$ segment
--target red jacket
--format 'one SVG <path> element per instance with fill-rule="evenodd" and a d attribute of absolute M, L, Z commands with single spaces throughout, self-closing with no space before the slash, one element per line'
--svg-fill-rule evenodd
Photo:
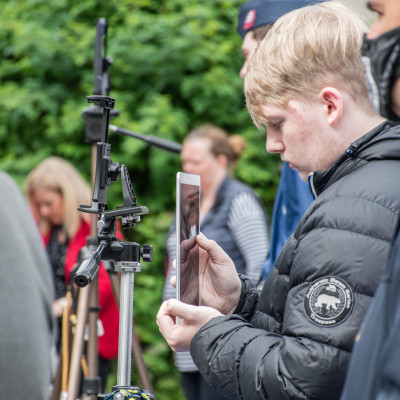
<path fill-rule="evenodd" d="M 109 359 L 117 357 L 118 353 L 119 317 L 119 311 L 113 293 L 110 278 L 102 263 L 101 262 L 98 274 L 99 306 L 100 306 L 99 318 L 103 324 L 104 334 L 98 338 L 99 354 L 103 359 Z M 76 264 L 79 254 L 80 249 L 86 245 L 86 239 L 90 234 L 90 224 L 82 220 L 82 224 L 74 238 L 70 238 L 65 259 L 65 277 L 66 285 L 71 271 Z M 46 246 L 51 236 L 51 232 L 43 238 Z"/>

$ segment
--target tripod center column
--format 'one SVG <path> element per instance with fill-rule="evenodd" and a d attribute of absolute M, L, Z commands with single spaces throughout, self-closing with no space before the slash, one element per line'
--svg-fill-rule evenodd
<path fill-rule="evenodd" d="M 114 270 L 121 272 L 120 306 L 119 338 L 118 357 L 118 367 L 117 386 L 130 386 L 131 382 L 131 360 L 132 346 L 133 312 L 134 284 L 134 273 L 141 270 L 141 262 L 117 262 Z"/>

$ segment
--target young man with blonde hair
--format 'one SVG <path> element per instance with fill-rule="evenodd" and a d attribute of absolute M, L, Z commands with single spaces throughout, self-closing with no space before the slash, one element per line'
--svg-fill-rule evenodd
<path fill-rule="evenodd" d="M 363 24 L 348 9 L 334 2 L 325 2 L 295 10 L 278 20 L 260 44 L 249 64 L 244 85 L 248 109 L 256 126 L 267 126 L 267 151 L 278 154 L 310 184 L 315 198 L 281 252 L 260 293 L 245 276 L 235 274 L 233 263 L 215 243 L 200 235 L 202 291 L 207 303 L 204 307 L 194 307 L 172 300 L 162 304 L 157 319 L 160 330 L 175 352 L 189 348 L 194 361 L 207 381 L 233 399 L 339 399 L 355 337 L 380 280 L 399 219 L 400 201 L 400 127 L 376 114 L 370 101 L 360 52 Z M 175 323 L 176 316 L 185 319 L 181 326 Z"/>
<path fill-rule="evenodd" d="M 267 258 L 262 268 L 262 283 L 266 279 L 273 267 L 277 257 L 287 240 L 294 231 L 304 213 L 311 203 L 313 199 L 309 186 L 301 178 L 298 171 L 291 169 L 287 162 L 283 162 L 277 191 L 275 198 L 270 231 L 270 244 Z M 272 27 L 279 17 L 295 9 L 321 1 L 322 0 L 291 0 L 287 1 L 277 0 L 249 0 L 239 8 L 237 30 L 243 41 L 241 47 L 244 62 L 239 74 L 243 79 L 246 74 L 248 64 L 254 52 L 258 45 Z"/>

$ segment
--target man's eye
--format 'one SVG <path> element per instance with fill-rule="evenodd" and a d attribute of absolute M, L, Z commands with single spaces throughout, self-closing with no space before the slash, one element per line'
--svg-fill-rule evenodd
<path fill-rule="evenodd" d="M 268 125 L 273 128 L 275 129 L 279 129 L 281 127 L 282 123 L 282 121 L 278 121 L 280 122 L 273 122 L 275 123 L 269 122 L 269 124 Z"/>

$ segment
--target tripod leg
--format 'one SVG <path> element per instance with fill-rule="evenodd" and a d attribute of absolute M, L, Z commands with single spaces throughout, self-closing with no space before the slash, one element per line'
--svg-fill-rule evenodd
<path fill-rule="evenodd" d="M 61 389 L 61 385 L 62 365 L 62 356 L 60 353 L 60 358 L 59 358 L 57 370 L 56 375 L 54 380 L 52 393 L 51 400 L 58 400 L 60 399 Z"/>
<path fill-rule="evenodd" d="M 68 395 L 67 400 L 76 400 L 78 396 L 78 392 L 80 383 L 80 368 L 81 356 L 83 352 L 84 336 L 84 332 L 88 313 L 89 291 L 90 287 L 79 288 L 79 295 L 77 311 L 77 320 L 76 331 L 74 337 L 72 349 L 70 373 L 68 381 Z"/>
<path fill-rule="evenodd" d="M 84 379 L 83 388 L 83 392 L 87 394 L 93 394 L 97 395 L 101 390 L 101 379 L 99 375 L 99 366 L 98 343 L 98 332 L 97 325 L 99 313 L 99 303 L 98 280 L 98 274 L 90 284 L 89 307 L 88 321 L 89 329 L 89 340 L 87 346 L 87 353 L 88 369 L 87 374 Z"/>
<path fill-rule="evenodd" d="M 59 400 L 62 393 L 66 393 L 67 389 L 67 380 L 69 365 L 69 361 L 71 345 L 71 324 L 70 317 L 72 302 L 72 295 L 71 291 L 67 291 L 66 298 L 66 304 L 63 311 L 62 322 L 62 330 L 61 332 L 62 344 L 59 356 L 57 370 L 53 385 L 51 400 Z"/>

